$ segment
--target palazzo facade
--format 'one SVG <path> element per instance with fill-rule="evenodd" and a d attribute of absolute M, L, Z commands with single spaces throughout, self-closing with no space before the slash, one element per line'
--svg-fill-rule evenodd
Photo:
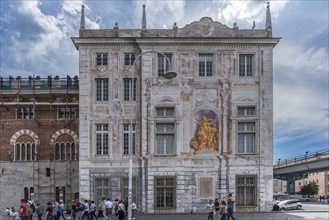
<path fill-rule="evenodd" d="M 43 78 L 39 76 L 23 78 L 19 76 L 4 78 L 0 77 L 0 200 L 0 219 L 5 219 L 7 214 L 3 212 L 7 207 L 14 207 L 17 211 L 22 198 L 36 201 L 45 206 L 49 201 L 62 201 L 66 204 L 70 204 L 72 200 L 79 197 L 79 186 L 78 181 L 79 167 L 78 163 L 79 155 L 79 85 L 78 76 L 72 78 L 68 76 L 66 78 L 54 77 Z"/>
<path fill-rule="evenodd" d="M 86 29 L 83 6 L 81 16 L 81 23 L 78 37 L 71 38 L 79 53 L 79 186 L 80 198 L 98 200 L 103 197 L 120 198 L 124 199 L 128 194 L 128 173 L 130 153 L 133 159 L 132 195 L 140 210 L 147 213 L 170 212 L 190 212 L 193 205 L 202 210 L 210 198 L 224 198 L 231 192 L 235 194 L 237 211 L 267 211 L 272 209 L 273 179 L 272 157 L 273 151 L 273 49 L 280 39 L 273 37 L 269 4 L 266 10 L 266 21 L 263 29 L 240 29 L 236 24 L 231 28 L 206 16 L 179 29 L 175 22 L 171 29 L 147 29 L 146 10 L 143 5 L 142 29 L 120 29 L 117 24 L 111 29 Z M 170 69 L 176 72 L 169 77 L 166 73 Z"/>

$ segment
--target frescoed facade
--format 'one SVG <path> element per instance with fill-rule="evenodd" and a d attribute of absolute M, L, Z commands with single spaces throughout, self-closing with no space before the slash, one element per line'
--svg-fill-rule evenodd
<path fill-rule="evenodd" d="M 84 10 L 82 7 L 81 24 L 78 37 L 71 38 L 79 53 L 79 109 L 80 113 L 79 128 L 79 183 L 80 197 L 97 201 L 100 197 L 124 198 L 128 195 L 129 145 L 133 156 L 132 196 L 140 210 L 147 213 L 168 212 L 190 212 L 193 205 L 201 210 L 210 198 L 218 197 L 223 199 L 231 192 L 235 193 L 237 211 L 267 211 L 272 209 L 273 177 L 273 49 L 280 39 L 272 36 L 272 28 L 269 4 L 266 10 L 266 23 L 263 29 L 241 29 L 235 24 L 232 28 L 206 17 L 180 28 L 175 23 L 171 29 L 148 29 L 146 21 L 146 7 L 143 8 L 142 29 L 121 29 L 117 24 L 111 29 L 86 29 Z M 176 72 L 177 76 L 168 79 L 165 74 L 170 68 Z"/>

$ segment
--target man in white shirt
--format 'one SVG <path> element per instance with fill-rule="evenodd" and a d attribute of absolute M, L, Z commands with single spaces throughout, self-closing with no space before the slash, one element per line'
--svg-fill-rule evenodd
<path fill-rule="evenodd" d="M 113 204 L 110 199 L 111 198 L 107 198 L 106 203 L 105 201 L 105 206 L 106 214 L 108 218 L 108 220 L 112 220 L 111 214 L 112 212 Z"/>

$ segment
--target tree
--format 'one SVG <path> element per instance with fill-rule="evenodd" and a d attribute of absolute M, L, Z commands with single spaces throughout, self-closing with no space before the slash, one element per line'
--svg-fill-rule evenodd
<path fill-rule="evenodd" d="M 311 195 L 309 196 L 313 195 L 311 196 L 318 194 L 319 186 L 314 182 L 310 182 L 309 184 L 305 185 L 302 186 L 300 192 L 300 194 L 305 195 Z"/>

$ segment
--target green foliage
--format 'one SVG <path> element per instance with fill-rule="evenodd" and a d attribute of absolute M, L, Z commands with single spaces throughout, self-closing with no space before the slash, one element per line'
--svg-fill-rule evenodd
<path fill-rule="evenodd" d="M 314 182 L 310 182 L 309 184 L 302 186 L 300 191 L 299 193 L 303 195 L 308 195 L 312 196 L 318 194 L 319 188 L 319 186 Z"/>

